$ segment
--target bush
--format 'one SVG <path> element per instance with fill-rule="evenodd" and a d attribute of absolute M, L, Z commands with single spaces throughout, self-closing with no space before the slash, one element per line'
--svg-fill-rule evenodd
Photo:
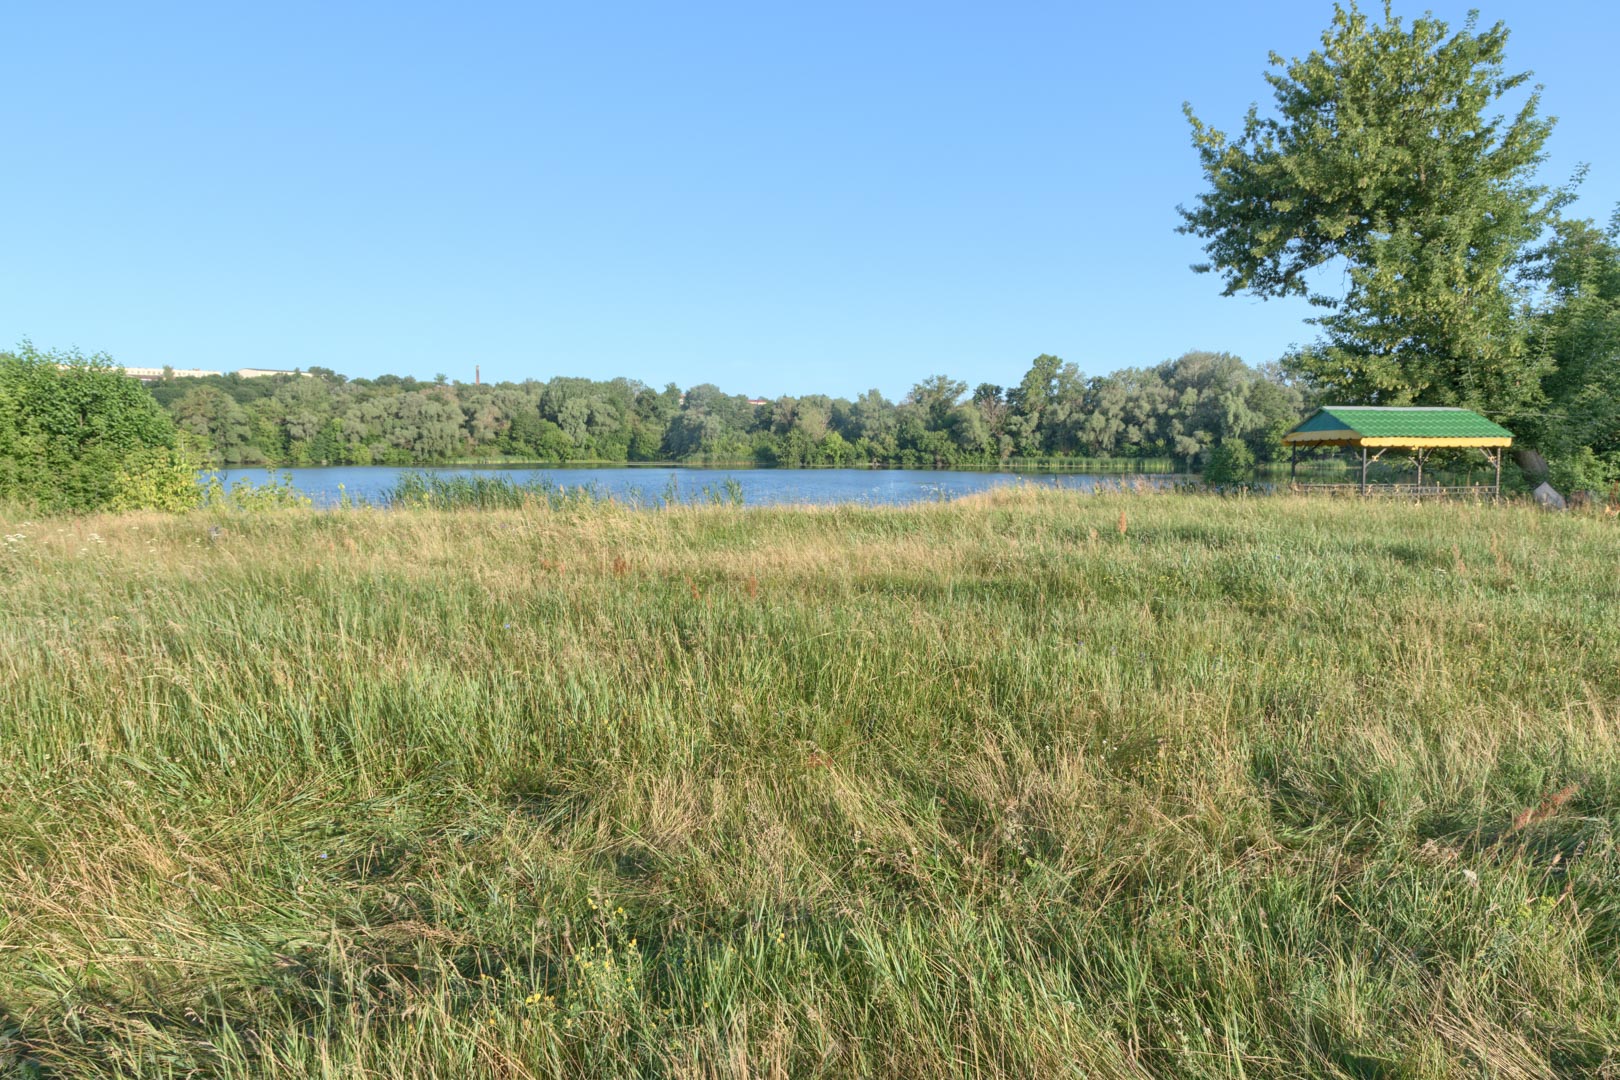
<path fill-rule="evenodd" d="M 151 395 L 103 354 L 87 358 L 76 352 L 41 352 L 25 340 L 14 354 L 0 354 L 0 496 L 45 511 L 88 511 L 114 506 L 133 509 L 147 493 L 160 502 L 174 500 L 175 460 L 177 434 L 173 422 Z"/>
<path fill-rule="evenodd" d="M 294 486 L 290 474 L 283 473 L 279 476 L 272 470 L 267 470 L 266 479 L 261 485 L 246 479 L 239 480 L 227 488 L 217 474 L 210 474 L 201 494 L 201 505 L 207 509 L 234 512 L 251 512 L 292 508 L 306 508 L 311 506 L 313 501 Z M 195 498 L 192 505 L 198 505 Z"/>
<path fill-rule="evenodd" d="M 1203 478 L 1207 484 L 1219 486 L 1251 483 L 1255 476 L 1255 456 L 1243 440 L 1229 436 L 1210 450 L 1203 472 Z"/>
<path fill-rule="evenodd" d="M 114 493 L 105 508 L 113 510 L 151 509 L 169 512 L 184 512 L 198 507 L 203 495 L 198 483 L 199 459 L 194 453 L 183 448 L 173 449 L 156 448 L 134 452 L 126 457 L 114 480 Z"/>
<path fill-rule="evenodd" d="M 1549 463 L 1548 480 L 1557 491 L 1566 494 L 1582 491 L 1604 492 L 1615 482 L 1620 479 L 1620 463 L 1598 456 L 1591 447 L 1581 447 L 1577 452 L 1555 458 Z"/>

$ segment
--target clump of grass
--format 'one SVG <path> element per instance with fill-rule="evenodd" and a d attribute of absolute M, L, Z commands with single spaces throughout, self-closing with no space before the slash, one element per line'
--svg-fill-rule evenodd
<path fill-rule="evenodd" d="M 521 481 L 498 475 L 466 474 L 445 475 L 411 471 L 401 474 L 393 485 L 382 497 L 381 504 L 388 507 L 445 510 L 475 509 L 479 510 L 514 509 L 540 505 L 555 509 L 598 501 L 600 497 L 594 485 L 562 486 L 543 476 Z"/>
<path fill-rule="evenodd" d="M 749 509 L 684 504 L 658 515 L 585 499 L 561 515 L 461 489 L 411 510 L 0 519 L 0 1071 L 42 1075 L 843 1076 L 1545 1076 L 1613 1073 L 1620 1044 L 1620 668 L 1620 531 L 1610 519 L 1506 507 L 1009 490 L 910 508 Z"/>
<path fill-rule="evenodd" d="M 543 476 L 519 481 L 507 476 L 475 474 L 440 474 L 413 471 L 402 473 L 380 500 L 381 506 L 398 509 L 489 510 L 543 507 L 554 510 L 569 508 L 576 509 L 611 501 L 595 484 L 563 485 Z M 673 475 L 661 497 L 649 498 L 639 491 L 632 493 L 625 505 L 669 508 L 683 505 L 740 506 L 745 502 L 740 482 L 728 476 L 719 484 L 706 484 L 692 494 L 682 494 Z"/>

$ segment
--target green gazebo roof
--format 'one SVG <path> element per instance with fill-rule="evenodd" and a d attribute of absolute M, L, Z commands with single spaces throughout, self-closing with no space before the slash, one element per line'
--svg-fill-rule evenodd
<path fill-rule="evenodd" d="M 1348 445 L 1378 447 L 1483 447 L 1511 445 L 1512 433 L 1475 412 L 1461 408 L 1435 407 L 1326 406 L 1317 410 L 1284 436 L 1284 443 L 1296 445 Z"/>

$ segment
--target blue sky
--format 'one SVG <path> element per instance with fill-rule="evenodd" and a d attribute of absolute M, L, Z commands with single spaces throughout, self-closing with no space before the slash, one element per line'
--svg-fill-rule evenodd
<path fill-rule="evenodd" d="M 1217 279 L 1190 273 L 1198 243 L 1175 233 L 1175 207 L 1200 189 L 1180 103 L 1230 131 L 1263 86 L 1267 50 L 1299 55 L 1315 45 L 1332 5 L 1293 2 L 1128 4 L 1102 14 L 1078 3 L 548 4 L 8 5 L 0 17 L 7 58 L 0 119 L 8 159 L 0 174 L 0 347 L 28 336 L 38 345 L 104 350 L 128 365 L 330 367 L 355 377 L 391 373 L 494 379 L 571 375 L 715 384 L 746 394 L 903 392 L 929 373 L 1015 384 L 1035 354 L 1051 351 L 1095 374 L 1209 347 L 1264 362 L 1312 336 L 1303 304 L 1220 298 Z M 1559 117 L 1543 179 L 1562 183 L 1581 161 L 1592 165 L 1577 212 L 1606 220 L 1620 197 L 1614 68 L 1620 4 L 1473 1 L 1513 30 L 1508 61 L 1545 84 L 1544 111 Z M 1460 24 L 1468 4 L 1434 3 L 1434 12 Z"/>

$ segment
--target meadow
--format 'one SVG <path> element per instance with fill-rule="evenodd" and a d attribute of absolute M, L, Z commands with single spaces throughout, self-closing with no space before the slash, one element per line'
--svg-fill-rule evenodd
<path fill-rule="evenodd" d="M 893 508 L 628 507 L 537 498 L 499 509 L 282 510 L 37 518 L 0 510 L 0 1070 L 20 1076 L 1321 1077 L 1620 1076 L 1620 526 L 1600 514 L 1544 514 L 1525 506 L 1005 490 L 952 503 Z"/>

